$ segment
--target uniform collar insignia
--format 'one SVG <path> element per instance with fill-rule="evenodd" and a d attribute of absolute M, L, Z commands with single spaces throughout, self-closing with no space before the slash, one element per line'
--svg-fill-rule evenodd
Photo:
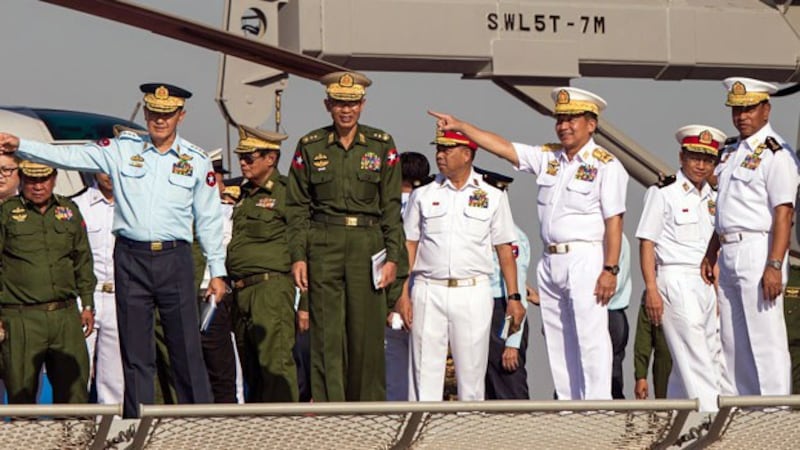
<path fill-rule="evenodd" d="M 366 139 L 364 134 L 360 132 L 359 132 L 358 136 L 360 144 L 364 144 L 366 143 Z"/>

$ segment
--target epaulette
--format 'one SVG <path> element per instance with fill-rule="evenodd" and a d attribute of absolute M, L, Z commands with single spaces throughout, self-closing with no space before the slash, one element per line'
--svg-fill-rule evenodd
<path fill-rule="evenodd" d="M 738 141 L 740 139 L 736 136 L 734 136 L 726 139 L 723 144 L 723 147 L 726 147 L 732 145 Z"/>
<path fill-rule="evenodd" d="M 67 196 L 71 199 L 73 199 L 82 195 L 87 192 L 89 188 L 88 186 L 84 186 L 84 188 L 77 192 L 69 196 Z"/>
<path fill-rule="evenodd" d="M 778 151 L 782 149 L 783 147 L 774 137 L 770 136 L 765 139 L 765 144 L 773 153 Z"/>
<path fill-rule="evenodd" d="M 480 174 L 484 182 L 502 191 L 506 190 L 508 186 L 512 183 L 514 179 L 510 177 L 497 173 L 485 170 L 477 167 L 473 167 L 476 173 Z"/>
<path fill-rule="evenodd" d="M 426 185 L 429 184 L 435 180 L 435 176 L 433 175 L 428 175 L 427 177 L 421 180 L 414 180 L 412 183 L 412 188 L 415 189 Z"/>
<path fill-rule="evenodd" d="M 365 133 L 368 138 L 378 141 L 383 142 L 387 142 L 392 138 L 389 134 L 380 130 L 374 129 L 376 130 L 370 130 L 369 132 Z"/>
<path fill-rule="evenodd" d="M 116 124 L 112 126 L 112 130 L 115 137 L 119 138 L 123 136 L 128 139 L 136 139 L 141 140 L 141 137 L 148 134 L 146 130 L 141 130 L 133 128 L 120 124 Z"/>
<path fill-rule="evenodd" d="M 182 146 L 191 151 L 201 156 L 201 159 L 208 159 L 208 155 L 207 154 L 204 150 L 189 142 L 183 140 L 182 144 Z"/>
<path fill-rule="evenodd" d="M 76 203 L 69 197 L 58 194 L 53 194 L 56 201 L 58 203 L 61 205 L 65 205 L 75 207 L 73 208 L 78 208 Z"/>
<path fill-rule="evenodd" d="M 561 150 L 563 148 L 562 144 L 558 143 L 548 143 L 540 145 L 543 152 L 549 152 Z"/>
<path fill-rule="evenodd" d="M 593 151 L 592 156 L 596 159 L 604 163 L 608 163 L 614 159 L 613 155 L 607 151 L 599 147 Z"/>
<path fill-rule="evenodd" d="M 658 182 L 652 185 L 655 186 L 659 188 L 663 188 L 668 186 L 672 184 L 676 181 L 677 177 L 673 173 L 673 175 L 664 176 L 659 178 Z"/>
<path fill-rule="evenodd" d="M 241 187 L 239 186 L 226 186 L 223 190 L 222 194 L 224 195 L 228 195 L 229 196 L 236 201 L 238 201 L 241 196 Z"/>
<path fill-rule="evenodd" d="M 115 132 L 116 137 L 120 140 L 130 140 L 140 142 L 144 141 L 143 135 L 135 132 L 131 130 L 124 130 L 117 133 Z"/>
<path fill-rule="evenodd" d="M 323 129 L 319 129 L 314 131 L 313 131 L 301 138 L 300 141 L 303 144 L 307 144 L 311 143 L 316 142 L 326 137 L 329 134 Z"/>

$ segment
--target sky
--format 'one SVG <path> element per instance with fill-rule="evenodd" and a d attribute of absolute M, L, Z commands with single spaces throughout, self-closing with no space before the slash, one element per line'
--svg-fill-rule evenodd
<path fill-rule="evenodd" d="M 228 146 L 227 137 L 237 133 L 227 127 L 215 101 L 220 54 L 131 27 L 45 3 L 28 0 L 2 0 L 0 7 L 0 104 L 69 109 L 129 118 L 142 95 L 137 88 L 143 82 L 158 81 L 172 83 L 195 92 L 187 105 L 187 116 L 179 131 L 183 137 L 207 150 Z M 433 148 L 429 145 L 435 130 L 435 121 L 425 113 L 429 109 L 447 112 L 516 141 L 534 144 L 556 141 L 553 119 L 540 115 L 486 80 L 462 80 L 459 74 L 439 74 L 366 72 L 374 83 L 367 92 L 367 103 L 360 122 L 388 131 L 394 138 L 399 151 L 419 151 L 433 160 Z M 685 124 L 698 123 L 716 127 L 731 135 L 735 134 L 728 108 L 724 106 L 725 93 L 720 81 L 663 81 L 604 78 L 573 79 L 572 85 L 598 93 L 610 104 L 603 116 L 676 170 L 678 149 L 673 132 Z M 279 168 L 286 174 L 294 143 L 308 131 L 331 123 L 323 106 L 324 90 L 319 83 L 291 76 L 283 96 L 283 132 L 289 134 Z M 534 277 L 541 250 L 535 206 L 535 178 L 530 175 L 514 173 L 510 165 L 488 154 L 479 154 L 475 164 L 516 177 L 509 194 L 515 221 L 527 232 L 533 246 L 530 276 Z M 632 349 L 635 320 L 643 284 L 639 270 L 638 245 L 634 237 L 646 188 L 631 179 L 624 227 L 633 249 L 632 262 L 633 294 L 628 314 L 631 330 L 625 363 L 625 396 L 632 398 Z M 531 328 L 527 370 L 533 399 L 550 399 L 553 391 L 536 308 L 529 310 Z M 214 26 L 222 24 L 223 0 L 139 0 L 139 4 L 157 8 Z M 797 143 L 800 118 L 800 93 L 789 97 L 772 99 L 772 126 L 791 144 Z M 270 118 L 263 124 L 266 129 L 273 126 Z M 135 121 L 143 122 L 140 112 Z"/>

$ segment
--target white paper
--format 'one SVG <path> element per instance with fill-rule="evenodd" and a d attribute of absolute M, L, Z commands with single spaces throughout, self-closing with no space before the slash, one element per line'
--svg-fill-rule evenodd
<path fill-rule="evenodd" d="M 384 266 L 386 262 L 387 253 L 385 248 L 371 256 L 371 263 L 373 281 L 373 285 L 376 290 L 380 289 L 379 285 L 382 277 L 382 271 Z"/>
<path fill-rule="evenodd" d="M 500 333 L 500 338 L 505 341 L 508 337 L 509 332 L 511 324 L 512 316 L 508 314 L 505 318 L 504 322 L 503 327 Z"/>
<path fill-rule="evenodd" d="M 217 306 L 215 295 L 212 294 L 204 303 L 202 306 L 201 315 L 200 331 L 203 333 L 207 331 L 211 324 L 214 318 L 216 312 Z"/>

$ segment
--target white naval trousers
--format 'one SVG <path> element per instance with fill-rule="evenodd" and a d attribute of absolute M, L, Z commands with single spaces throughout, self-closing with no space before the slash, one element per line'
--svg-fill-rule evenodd
<path fill-rule="evenodd" d="M 599 243 L 570 244 L 569 252 L 561 254 L 545 254 L 538 264 L 537 273 L 540 296 L 540 307 L 547 351 L 557 398 L 564 400 L 593 399 L 611 399 L 611 384 L 613 352 L 608 327 L 608 308 L 598 304 L 593 291 L 603 266 L 603 245 Z"/>
<path fill-rule="evenodd" d="M 123 396 L 124 390 L 124 381 L 118 331 L 115 297 L 113 293 L 107 293 L 97 290 L 94 295 L 95 309 L 95 330 L 86 340 L 89 352 L 90 368 L 90 375 L 94 376 L 97 395 L 97 404 L 122 404 L 124 400 Z"/>
<path fill-rule="evenodd" d="M 685 266 L 659 266 L 657 274 L 657 286 L 663 301 L 663 331 L 674 363 L 669 378 L 667 394 L 668 398 L 699 398 L 700 412 L 714 412 L 718 410 L 717 403 L 722 377 L 719 351 L 720 343 L 717 324 L 715 289 L 713 285 L 706 285 L 701 276 L 699 267 Z"/>
<path fill-rule="evenodd" d="M 411 331 L 411 387 L 409 391 L 409 401 L 442 401 L 446 361 L 449 340 L 455 367 L 459 400 L 468 401 L 484 400 L 485 390 L 485 376 L 487 368 L 493 306 L 491 289 L 487 276 L 475 286 L 450 287 L 434 283 L 418 276 L 413 280 L 411 295 L 413 314 L 413 323 Z"/>
<path fill-rule="evenodd" d="M 718 262 L 720 271 L 719 294 L 722 345 L 726 369 L 723 375 L 728 386 L 724 386 L 723 395 L 789 395 L 791 391 L 791 368 L 783 304 L 783 295 L 778 296 L 775 301 L 764 301 L 762 293 L 761 280 L 768 255 L 769 239 L 766 233 L 742 233 L 742 239 L 736 242 L 723 243 Z M 784 285 L 788 277 L 785 264 L 782 272 Z"/>

